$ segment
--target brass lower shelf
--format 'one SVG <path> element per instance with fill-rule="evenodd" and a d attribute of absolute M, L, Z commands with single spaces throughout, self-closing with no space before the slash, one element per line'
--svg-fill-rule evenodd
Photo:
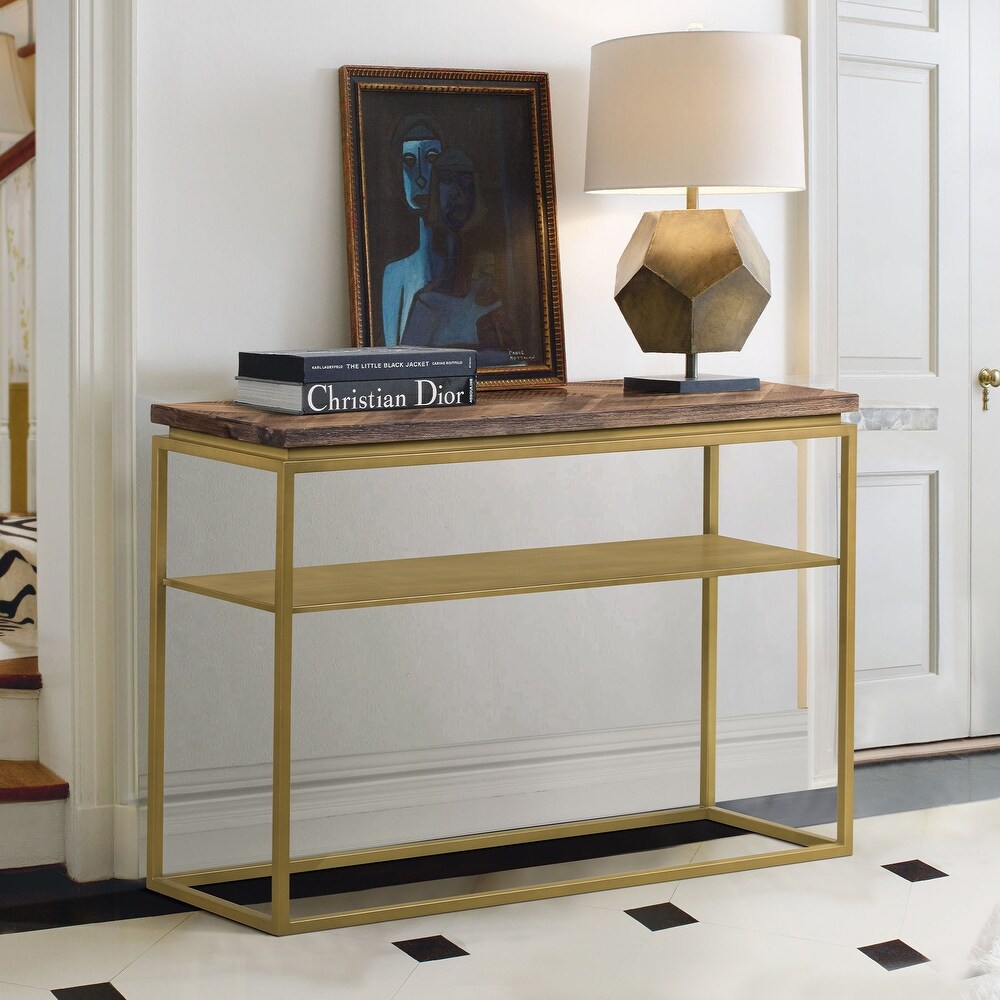
<path fill-rule="evenodd" d="M 427 557 L 295 568 L 293 582 L 293 611 L 297 613 L 349 609 L 669 581 L 801 569 L 839 565 L 835 557 L 717 535 L 688 536 Z M 169 578 L 163 582 L 169 587 L 271 612 L 275 610 L 274 570 Z"/>

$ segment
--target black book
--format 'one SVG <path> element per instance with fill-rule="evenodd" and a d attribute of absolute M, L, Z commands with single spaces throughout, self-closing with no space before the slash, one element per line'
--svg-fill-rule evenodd
<path fill-rule="evenodd" d="M 440 378 L 392 378 L 377 380 L 304 383 L 300 382 L 237 378 L 238 391 L 235 402 L 271 411 L 298 414 L 314 414 L 412 408 L 435 408 L 475 404 L 476 377 L 454 376 Z"/>
<path fill-rule="evenodd" d="M 346 348 L 323 350 L 300 350 L 277 352 L 239 352 L 238 377 L 302 383 L 359 381 L 383 378 L 406 378 L 427 377 L 435 379 L 448 376 L 475 376 L 477 355 L 475 350 L 440 348 L 421 348 L 395 346 L 374 348 Z"/>

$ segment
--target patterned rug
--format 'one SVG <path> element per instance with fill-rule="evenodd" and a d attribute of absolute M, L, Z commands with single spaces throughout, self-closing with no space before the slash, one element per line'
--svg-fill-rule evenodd
<path fill-rule="evenodd" d="M 37 532 L 37 522 L 34 515 L 0 515 L 0 636 L 35 624 L 37 620 L 36 602 Z"/>

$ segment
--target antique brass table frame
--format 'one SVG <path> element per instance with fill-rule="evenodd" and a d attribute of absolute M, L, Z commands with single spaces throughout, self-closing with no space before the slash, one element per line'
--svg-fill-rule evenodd
<path fill-rule="evenodd" d="M 856 428 L 836 414 L 664 426 L 280 449 L 175 428 L 153 439 L 151 563 L 147 887 L 197 907 L 277 935 L 843 856 L 852 852 Z M 292 620 L 295 613 L 697 578 L 702 580 L 700 803 L 696 806 L 294 858 L 290 857 Z M 693 447 L 704 448 L 703 536 L 520 551 L 362 564 L 384 568 L 383 581 L 397 580 L 396 593 L 373 593 L 371 584 L 352 584 L 350 566 L 295 569 L 293 557 L 295 479 L 307 473 Z M 836 837 L 829 837 L 721 808 L 716 803 L 716 676 L 719 576 L 839 565 L 837 750 L 838 768 Z M 163 874 L 166 596 L 169 587 L 268 611 L 274 615 L 273 776 L 271 859 L 260 863 Z M 290 875 L 331 868 L 692 821 L 708 820 L 789 843 L 786 849 L 753 855 L 449 896 L 298 918 L 290 915 Z M 719 534 L 719 449 L 721 445 L 840 437 L 839 558 L 726 538 Z M 170 579 L 166 566 L 168 457 L 171 452 L 272 472 L 276 479 L 276 531 L 274 570 Z M 268 913 L 219 898 L 198 888 L 207 884 L 270 877 L 272 902 Z M 451 587 L 434 587 L 443 577 Z M 621 570 L 623 557 L 633 568 Z"/>

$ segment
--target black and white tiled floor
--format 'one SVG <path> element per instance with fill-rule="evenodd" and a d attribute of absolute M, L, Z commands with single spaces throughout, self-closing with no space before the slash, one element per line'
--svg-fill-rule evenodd
<path fill-rule="evenodd" d="M 854 857 L 278 938 L 178 905 L 124 882 L 69 888 L 58 874 L 0 875 L 0 1000 L 275 1000 L 675 1000 L 897 1000 L 1000 999 L 1000 820 L 1000 753 L 859 768 Z M 710 858 L 773 847 L 773 842 L 750 835 L 661 848 L 673 858 Z M 827 804 L 820 795 L 777 802 L 787 822 L 793 813 L 819 829 Z"/>

